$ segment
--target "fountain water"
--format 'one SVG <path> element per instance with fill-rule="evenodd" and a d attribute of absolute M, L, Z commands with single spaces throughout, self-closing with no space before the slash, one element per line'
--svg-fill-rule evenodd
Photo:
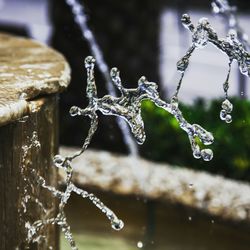
<path fill-rule="evenodd" d="M 104 59 L 103 54 L 99 46 L 93 33 L 89 27 L 88 28 L 86 13 L 85 15 L 84 5 L 79 3 L 78 0 L 66 0 L 67 4 L 70 6 L 74 17 L 74 21 L 77 23 L 81 31 L 82 35 L 87 42 L 89 46 L 91 53 L 95 57 L 97 65 L 105 80 L 107 90 L 110 95 L 116 96 L 116 91 L 112 82 L 111 78 L 109 74 L 109 68 L 107 64 Z M 118 125 L 123 135 L 123 139 L 128 148 L 129 152 L 132 156 L 138 156 L 138 149 L 136 144 L 129 131 L 128 125 L 118 117 L 117 120 Z"/>
<path fill-rule="evenodd" d="M 61 229 L 70 245 L 72 250 L 76 250 L 78 249 L 71 233 L 69 224 L 67 222 L 66 216 L 64 210 L 65 206 L 73 192 L 84 198 L 89 199 L 96 207 L 102 211 L 110 221 L 111 225 L 114 230 L 120 230 L 123 228 L 124 224 L 113 212 L 98 199 L 95 195 L 75 186 L 72 181 L 73 169 L 71 165 L 71 161 L 73 157 L 64 158 L 60 155 L 56 155 L 53 160 L 55 166 L 64 170 L 66 174 L 66 186 L 65 191 L 61 191 L 51 186 L 47 186 L 45 179 L 41 176 L 38 175 L 35 169 L 31 169 L 31 173 L 34 178 L 37 184 L 50 192 L 55 197 L 59 199 L 59 211 L 55 217 L 50 217 L 49 215 L 44 219 L 38 220 L 32 223 L 30 221 L 26 221 L 25 226 L 27 230 L 27 242 L 41 242 L 44 237 L 41 232 L 48 225 L 53 224 L 57 224 Z M 95 130 L 93 123 L 88 135 L 85 141 L 85 149 L 87 147 Z M 35 140 L 35 146 L 39 144 L 39 141 Z M 33 142 L 29 147 L 34 147 Z M 24 199 L 27 199 L 28 195 L 25 195 Z"/>
<path fill-rule="evenodd" d="M 100 111 L 102 114 L 107 115 L 119 116 L 127 122 L 138 144 L 144 143 L 146 137 L 144 129 L 144 124 L 141 115 L 141 101 L 148 99 L 152 101 L 157 105 L 173 115 L 174 115 L 180 126 L 188 135 L 195 158 L 202 158 L 207 161 L 212 160 L 212 151 L 209 149 L 202 149 L 201 151 L 196 139 L 198 139 L 205 145 L 209 145 L 213 143 L 213 138 L 212 134 L 208 132 L 200 126 L 196 124 L 190 125 L 184 118 L 178 107 L 178 100 L 173 97 L 170 103 L 167 103 L 161 99 L 160 99 L 156 83 L 150 82 L 143 76 L 139 79 L 137 88 L 133 89 L 128 89 L 124 88 L 121 82 L 119 70 L 116 68 L 112 68 L 110 74 L 113 81 L 117 88 L 121 92 L 121 97 L 115 97 L 110 95 L 106 95 L 101 98 L 97 98 L 97 91 L 94 76 L 94 67 L 95 61 L 93 57 L 90 56 L 85 59 L 85 66 L 87 70 L 87 88 L 86 92 L 89 100 L 89 105 L 84 109 L 74 106 L 70 109 L 70 113 L 73 117 L 77 115 L 90 117 L 91 121 L 90 132 L 91 130 L 91 137 L 97 128 L 98 118 L 97 111 Z M 71 160 L 80 155 L 86 148 L 86 141 L 85 142 L 81 150 L 67 159 Z M 89 139 L 87 138 L 87 144 L 89 144 Z"/>
<path fill-rule="evenodd" d="M 212 6 L 212 10 L 214 13 L 222 16 L 226 23 L 228 32 L 232 32 L 236 34 L 237 38 L 242 44 L 244 48 L 248 50 L 250 49 L 250 45 L 248 40 L 248 36 L 241 27 L 238 20 L 236 13 L 237 11 L 237 7 L 235 6 L 230 6 L 230 5 L 227 0 L 213 0 L 211 4 Z"/>
<path fill-rule="evenodd" d="M 63 169 L 66 174 L 66 187 L 64 192 L 58 190 L 51 186 L 48 186 L 44 178 L 38 175 L 34 169 L 32 169 L 32 174 L 39 185 L 51 192 L 51 194 L 59 199 L 59 211 L 56 217 L 50 218 L 43 220 L 38 220 L 33 223 L 25 223 L 28 230 L 28 241 L 36 241 L 41 237 L 40 232 L 46 225 L 53 224 L 57 224 L 61 229 L 73 250 L 77 249 L 75 242 L 66 219 L 64 209 L 72 193 L 76 193 L 83 198 L 87 198 L 104 213 L 111 223 L 112 228 L 116 230 L 122 229 L 124 224 L 119 218 L 96 197 L 92 194 L 75 186 L 72 180 L 73 170 L 72 163 L 73 159 L 79 156 L 87 149 L 98 126 L 98 119 L 97 110 L 106 115 L 112 115 L 120 117 L 128 123 L 135 138 L 138 143 L 142 144 L 145 140 L 144 124 L 141 115 L 141 102 L 146 99 L 153 101 L 158 106 L 175 116 L 180 126 L 188 135 L 193 153 L 195 158 L 202 158 L 206 161 L 210 161 L 214 155 L 210 149 L 201 149 L 196 139 L 205 145 L 210 145 L 213 141 L 213 136 L 199 125 L 195 124 L 192 125 L 187 122 L 179 109 L 177 100 L 172 99 L 171 103 L 167 103 L 160 99 L 156 84 L 148 81 L 145 77 L 141 77 L 138 82 L 138 88 L 134 89 L 129 89 L 123 88 L 117 67 L 112 69 L 110 75 L 113 82 L 122 95 L 118 98 L 110 95 L 106 95 L 101 98 L 97 98 L 97 91 L 94 76 L 94 67 L 95 59 L 90 56 L 85 59 L 85 65 L 87 72 L 87 97 L 89 101 L 89 105 L 84 109 L 74 106 L 70 110 L 71 116 L 88 116 L 91 121 L 89 131 L 81 149 L 72 155 L 65 157 L 58 155 L 54 157 L 53 162 L 56 167 Z"/>
<path fill-rule="evenodd" d="M 248 36 L 245 31 L 244 31 L 240 25 L 237 15 L 237 7 L 235 6 L 230 6 L 229 2 L 226 0 L 214 0 L 216 1 L 212 1 L 211 6 L 212 4 L 212 10 L 215 14 L 221 16 L 223 19 L 226 27 L 226 32 L 235 34 L 237 38 L 241 43 L 245 49 L 249 51 L 250 47 L 249 41 L 248 40 Z M 246 91 L 247 79 L 239 73 L 239 94 L 241 98 L 246 98 Z"/>
<path fill-rule="evenodd" d="M 230 31 L 226 39 L 217 38 L 218 36 L 214 29 L 211 26 L 206 18 L 201 18 L 198 23 L 196 27 L 192 23 L 189 15 L 185 14 L 182 17 L 182 23 L 187 29 L 191 31 L 192 35 L 192 43 L 190 47 L 186 53 L 177 63 L 177 68 L 181 73 L 181 77 L 174 96 L 175 100 L 178 96 L 178 95 L 182 82 L 185 72 L 187 69 L 189 64 L 189 60 L 194 51 L 198 48 L 203 48 L 209 43 L 213 44 L 217 48 L 228 56 L 229 61 L 228 66 L 229 66 L 227 75 L 225 80 L 223 84 L 225 99 L 222 104 L 222 109 L 220 113 L 220 118 L 228 123 L 232 121 L 231 113 L 233 108 L 233 106 L 228 99 L 229 79 L 232 64 L 233 60 L 237 61 L 241 73 L 249 77 L 250 77 L 250 55 L 243 45 L 238 39 L 234 31 Z"/>
<path fill-rule="evenodd" d="M 159 95 L 156 83 L 148 81 L 144 76 L 139 79 L 137 88 L 130 89 L 124 88 L 117 68 L 112 68 L 110 73 L 99 48 L 91 31 L 89 30 L 82 6 L 75 0 L 66 0 L 71 7 L 76 21 L 81 28 L 83 35 L 89 43 L 92 52 L 96 57 L 98 66 L 103 74 L 106 81 L 109 94 L 98 98 L 94 75 L 95 59 L 90 56 L 85 59 L 85 67 L 87 71 L 87 85 L 86 94 L 89 101 L 87 108 L 82 108 L 75 106 L 71 107 L 70 112 L 71 116 L 86 116 L 90 118 L 90 127 L 86 138 L 81 149 L 72 155 L 64 157 L 60 155 L 56 155 L 53 160 L 54 166 L 62 169 L 66 174 L 66 187 L 64 191 L 58 190 L 51 186 L 48 186 L 44 178 L 38 175 L 34 169 L 32 171 L 34 178 L 39 185 L 51 192 L 51 194 L 59 199 L 59 210 L 57 216 L 25 224 L 28 230 L 28 241 L 36 241 L 39 237 L 40 232 L 47 224 L 57 224 L 61 229 L 73 250 L 77 250 L 77 247 L 66 219 L 64 208 L 73 192 L 84 198 L 87 198 L 98 208 L 103 212 L 110 221 L 113 229 L 118 230 L 122 229 L 124 224 L 119 218 L 96 197 L 84 190 L 77 187 L 72 181 L 73 170 L 72 161 L 86 150 L 90 143 L 98 127 L 98 111 L 105 115 L 111 115 L 123 120 L 122 124 L 126 124 L 126 128 L 123 133 L 125 138 L 130 138 L 128 144 L 130 148 L 130 152 L 136 154 L 136 148 L 133 144 L 132 138 L 127 136 L 129 134 L 127 123 L 138 144 L 142 144 L 146 137 L 144 129 L 144 123 L 141 116 L 141 102 L 147 99 L 152 101 L 159 107 L 173 115 L 179 123 L 180 128 L 186 132 L 188 136 L 194 157 L 198 159 L 201 158 L 205 161 L 210 161 L 213 157 L 213 153 L 211 149 L 205 148 L 201 149 L 200 145 L 208 145 L 212 144 L 214 139 L 212 134 L 197 124 L 191 124 L 186 121 L 178 106 L 178 95 L 182 82 L 184 76 L 189 64 L 189 60 L 193 52 L 198 48 L 203 48 L 210 42 L 227 55 L 229 59 L 229 67 L 226 79 L 223 85 L 225 96 L 225 100 L 222 104 L 221 119 L 229 123 L 232 119 L 231 114 L 233 107 L 228 98 L 229 77 L 233 60 L 237 61 L 242 74 L 250 76 L 250 55 L 234 33 L 230 32 L 227 39 L 219 39 L 216 33 L 210 25 L 207 19 L 201 18 L 196 28 L 192 23 L 188 15 L 184 14 L 182 18 L 182 24 L 192 32 L 192 44 L 186 53 L 177 64 L 177 68 L 181 75 L 176 91 L 169 103 L 162 100 Z M 120 94 L 118 97 L 114 87 L 115 85 Z"/>

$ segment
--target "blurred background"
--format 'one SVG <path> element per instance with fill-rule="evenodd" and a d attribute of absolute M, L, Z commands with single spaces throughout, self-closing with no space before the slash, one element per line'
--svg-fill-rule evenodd
<path fill-rule="evenodd" d="M 142 110 L 147 138 L 145 144 L 138 148 L 140 157 L 150 161 L 165 164 L 170 168 L 187 168 L 210 173 L 214 178 L 218 175 L 231 179 L 221 179 L 227 183 L 233 181 L 245 191 L 250 179 L 250 103 L 248 99 L 250 92 L 249 84 L 250 80 L 240 74 L 236 63 L 234 63 L 230 80 L 229 94 L 234 105 L 232 124 L 225 124 L 219 117 L 223 95 L 223 84 L 227 71 L 227 57 L 209 44 L 205 49 L 199 50 L 193 55 L 180 92 L 181 109 L 189 122 L 199 124 L 214 134 L 215 142 L 212 148 L 215 154 L 214 159 L 210 162 L 205 162 L 194 159 L 186 136 L 172 117 L 149 102 L 143 102 Z M 142 195 L 133 189 L 129 192 L 120 192 L 115 185 L 104 191 L 99 184 L 88 181 L 78 183 L 89 190 L 93 190 L 125 221 L 125 228 L 121 233 L 113 232 L 101 214 L 87 202 L 74 197 L 68 206 L 68 215 L 80 249 L 113 249 L 126 250 L 142 248 L 147 249 L 193 250 L 214 249 L 222 250 L 249 249 L 249 193 L 239 191 L 244 197 L 244 204 L 237 204 L 237 197 L 234 206 L 244 206 L 245 215 L 238 220 L 230 216 L 226 219 L 209 212 L 203 206 L 187 205 L 176 198 L 171 200 L 170 196 L 155 199 L 146 193 Z M 185 0 L 168 1 L 164 0 L 128 0 L 124 1 L 106 0 L 80 0 L 84 5 L 89 27 L 93 32 L 109 67 L 119 67 L 124 87 L 137 87 L 137 81 L 143 74 L 151 81 L 158 82 L 161 96 L 168 100 L 174 92 L 180 75 L 176 70 L 176 63 L 184 54 L 190 45 L 191 39 L 189 32 L 182 27 L 180 20 L 182 13 L 189 13 L 195 25 L 201 17 L 207 17 L 221 38 L 227 35 L 225 20 L 211 13 L 211 1 Z M 89 47 L 73 17 L 70 7 L 62 0 L 0 0 L 0 31 L 35 39 L 52 47 L 61 52 L 67 58 L 72 70 L 72 78 L 70 86 L 60 97 L 60 143 L 65 146 L 80 147 L 89 127 L 89 120 L 69 117 L 68 111 L 73 104 L 84 108 L 88 103 L 85 96 L 86 74 L 84 66 L 84 58 L 91 54 Z M 115 118 L 100 116 L 100 125 L 91 145 L 91 149 L 108 151 L 112 155 L 121 154 L 128 158 L 128 150 Z M 250 1 L 235 1 L 229 2 L 238 7 L 238 16 L 241 27 L 250 35 L 249 22 Z M 96 68 L 96 80 L 99 97 L 108 93 L 101 73 Z M 187 180 L 186 192 L 190 193 L 190 184 L 197 193 L 195 180 Z M 143 171 L 143 162 L 134 162 L 137 168 L 135 175 Z M 62 249 L 69 249 L 68 245 L 62 236 Z M 225 212 L 231 203 L 225 201 Z M 95 156 L 98 160 L 99 154 L 96 150 Z M 123 178 L 134 179 L 131 175 Z M 209 198 L 204 196 L 204 201 Z"/>

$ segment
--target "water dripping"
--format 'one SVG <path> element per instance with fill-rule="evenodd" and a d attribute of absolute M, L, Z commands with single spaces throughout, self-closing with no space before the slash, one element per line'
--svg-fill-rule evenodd
<path fill-rule="evenodd" d="M 143 249 L 143 242 L 142 241 L 138 241 L 137 243 L 137 247 L 141 249 L 142 247 Z"/>
<path fill-rule="evenodd" d="M 20 202 L 21 206 L 18 210 L 21 220 L 23 220 L 27 235 L 26 236 L 26 243 L 35 242 L 41 242 L 44 237 L 41 235 L 37 235 L 33 238 L 30 236 L 35 234 L 35 229 L 32 225 L 32 223 L 30 220 L 29 213 L 31 213 L 30 204 L 34 205 L 40 210 L 43 215 L 48 214 L 48 210 L 46 209 L 44 205 L 34 193 L 37 186 L 33 178 L 29 178 L 31 173 L 36 170 L 32 167 L 31 154 L 32 156 L 32 150 L 40 150 L 41 146 L 39 140 L 37 132 L 33 130 L 31 136 L 27 136 L 27 144 L 22 146 L 22 153 L 20 165 L 21 175 L 23 179 L 22 196 Z M 32 206 L 33 210 L 35 208 Z"/>

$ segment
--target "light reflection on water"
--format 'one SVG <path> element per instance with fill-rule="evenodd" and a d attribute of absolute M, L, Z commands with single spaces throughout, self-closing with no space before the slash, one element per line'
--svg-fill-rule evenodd
<path fill-rule="evenodd" d="M 246 226 L 234 225 L 220 221 L 216 218 L 209 217 L 204 215 L 198 214 L 192 210 L 188 210 L 178 206 L 173 206 L 157 202 L 147 201 L 144 199 L 132 197 L 120 197 L 105 193 L 97 194 L 102 197 L 104 202 L 113 209 L 124 222 L 125 226 L 122 231 L 116 232 L 112 230 L 104 217 L 86 201 L 74 196 L 68 206 L 66 211 L 69 222 L 71 224 L 73 233 L 80 250 L 84 249 L 93 250 L 136 250 L 140 249 L 153 250 L 249 250 L 250 241 L 249 234 L 249 230 Z M 62 250 L 68 249 L 68 245 L 61 236 Z"/>

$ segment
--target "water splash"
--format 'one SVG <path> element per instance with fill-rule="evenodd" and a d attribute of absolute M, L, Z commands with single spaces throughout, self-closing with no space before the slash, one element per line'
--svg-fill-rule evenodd
<path fill-rule="evenodd" d="M 230 34 L 230 33 L 238 39 L 246 50 L 250 51 L 250 45 L 248 40 L 248 36 L 245 31 L 244 31 L 240 25 L 237 15 L 237 7 L 235 6 L 231 6 L 227 0 L 214 0 L 211 5 L 212 5 L 212 10 L 214 13 L 222 18 L 225 24 L 225 28 L 227 33 Z M 246 81 L 247 80 L 242 77 L 240 77 L 239 88 L 239 93 L 241 97 L 245 99 L 246 98 L 245 91 L 246 86 Z"/>
<path fill-rule="evenodd" d="M 95 58 L 97 63 L 97 66 L 102 74 L 105 80 L 107 90 L 109 94 L 115 97 L 117 94 L 114 85 L 112 84 L 112 80 L 109 73 L 109 68 L 107 64 L 104 59 L 103 54 L 99 46 L 93 33 L 89 27 L 87 21 L 87 17 L 85 13 L 84 6 L 82 2 L 80 4 L 78 0 L 66 0 L 66 2 L 70 7 L 74 17 L 74 21 L 78 24 L 83 37 L 87 42 L 89 46 L 90 50 L 92 54 Z M 133 156 L 138 156 L 138 148 L 130 133 L 129 129 L 126 123 L 118 117 L 117 120 L 118 125 L 122 133 L 124 142 L 126 144 L 130 154 Z"/>
<path fill-rule="evenodd" d="M 103 204 L 95 195 L 77 187 L 72 181 L 73 169 L 71 165 L 71 160 L 74 158 L 65 158 L 60 155 L 56 155 L 53 160 L 54 166 L 55 166 L 64 170 L 66 174 L 66 187 L 64 191 L 57 190 L 57 189 L 51 186 L 47 185 L 45 179 L 41 176 L 37 175 L 35 170 L 31 171 L 38 184 L 51 193 L 55 197 L 59 199 L 59 209 L 58 213 L 56 217 L 50 218 L 43 220 L 36 220 L 33 224 L 29 224 L 29 229 L 28 236 L 29 240 L 34 242 L 35 238 L 40 237 L 40 231 L 46 226 L 52 224 L 57 224 L 61 229 L 64 234 L 65 238 L 69 243 L 72 250 L 76 250 L 78 249 L 72 235 L 70 227 L 67 221 L 64 209 L 66 205 L 73 192 L 77 194 L 83 198 L 87 198 L 110 220 L 111 226 L 114 230 L 121 230 L 124 225 L 123 221 L 118 218 L 113 211 Z M 91 140 L 88 136 L 85 141 Z M 88 141 L 85 145 L 88 145 Z M 92 129 L 89 133 L 91 134 Z"/>
<path fill-rule="evenodd" d="M 141 114 L 141 101 L 148 99 L 152 101 L 159 107 L 170 113 L 175 117 L 179 124 L 181 129 L 182 129 L 187 133 L 193 152 L 195 158 L 201 158 L 206 161 L 212 160 L 213 155 L 212 150 L 208 149 L 200 149 L 197 139 L 199 140 L 201 144 L 208 145 L 212 144 L 214 139 L 211 133 L 208 132 L 203 128 L 197 124 L 191 124 L 186 121 L 178 107 L 178 101 L 177 97 L 171 99 L 171 103 L 167 103 L 160 98 L 157 89 L 156 83 L 150 82 L 143 76 L 139 79 L 137 88 L 133 89 L 128 89 L 123 87 L 118 68 L 112 68 L 110 73 L 112 81 L 119 91 L 120 93 L 120 97 L 115 97 L 110 95 L 106 95 L 100 98 L 97 95 L 97 90 L 94 77 L 94 69 L 95 61 L 93 57 L 90 56 L 85 59 L 85 67 L 87 71 L 87 87 L 86 91 L 89 102 L 88 106 L 83 109 L 76 106 L 71 107 L 70 112 L 71 116 L 88 116 L 91 120 L 90 133 L 87 137 L 92 137 L 97 128 L 98 122 L 98 116 L 97 111 L 99 111 L 105 115 L 111 115 L 120 117 L 127 122 L 138 144 L 143 144 L 146 138 L 144 127 L 144 123 Z M 89 143 L 87 139 L 81 150 L 67 159 L 71 160 L 81 154 Z"/>
<path fill-rule="evenodd" d="M 115 213 L 102 203 L 95 195 L 84 190 L 76 186 L 72 181 L 73 170 L 72 161 L 77 157 L 84 153 L 91 141 L 98 127 L 98 111 L 105 115 L 111 115 L 119 117 L 125 121 L 129 126 L 138 144 L 143 144 L 146 138 L 144 127 L 144 123 L 141 116 L 141 102 L 146 99 L 153 101 L 158 106 L 170 113 L 176 118 L 181 128 L 187 133 L 193 152 L 195 158 L 201 158 L 205 161 L 211 160 L 213 156 L 211 149 L 200 149 L 197 139 L 204 145 L 209 145 L 213 143 L 213 135 L 197 124 L 189 124 L 184 118 L 178 107 L 178 99 L 173 97 L 169 104 L 160 99 L 156 83 L 148 81 L 144 76 L 139 79 L 137 88 L 133 89 L 124 88 L 120 76 L 119 70 L 116 68 L 111 69 L 110 76 L 114 84 L 120 93 L 119 97 L 108 95 L 98 98 L 94 74 L 95 59 L 90 56 L 85 59 L 85 67 L 87 71 L 87 86 L 86 93 L 89 103 L 87 107 L 83 109 L 74 105 L 69 111 L 71 116 L 86 116 L 90 118 L 90 127 L 81 149 L 72 155 L 64 157 L 60 155 L 54 156 L 53 161 L 54 166 L 63 170 L 66 175 L 66 186 L 64 191 L 57 190 L 55 187 L 47 185 L 45 179 L 41 176 L 33 169 L 31 172 L 38 185 L 47 190 L 55 197 L 59 200 L 59 205 L 58 214 L 54 217 L 38 220 L 33 223 L 27 222 L 26 227 L 28 230 L 28 240 L 33 242 L 41 240 L 42 236 L 40 232 L 48 225 L 53 224 L 57 224 L 61 229 L 72 250 L 78 250 L 65 215 L 64 208 L 72 194 L 75 193 L 82 197 L 88 199 L 107 217 L 111 224 L 111 227 L 115 230 L 121 230 L 124 225 L 123 221 L 118 218 Z M 38 143 L 33 143 L 36 147 Z"/>
<path fill-rule="evenodd" d="M 31 173 L 38 184 L 48 191 L 59 200 L 59 207 L 58 214 L 54 217 L 47 216 L 43 219 L 33 222 L 27 221 L 25 225 L 28 231 L 28 241 L 37 242 L 41 241 L 45 237 L 40 233 L 47 225 L 56 224 L 60 227 L 70 245 L 72 250 L 78 250 L 65 215 L 64 208 L 72 194 L 75 193 L 82 197 L 90 200 L 109 220 L 113 229 L 118 230 L 122 229 L 124 225 L 120 219 L 93 194 L 77 187 L 72 181 L 73 170 L 72 161 L 86 150 L 90 143 L 98 127 L 98 110 L 104 115 L 112 115 L 124 120 L 129 127 L 138 144 L 143 144 L 146 138 L 144 127 L 144 123 L 141 116 L 141 102 L 147 99 L 152 101 L 159 107 L 173 115 L 176 119 L 181 129 L 187 133 L 193 153 L 193 156 L 198 159 L 201 158 L 205 161 L 210 161 L 213 157 L 213 153 L 211 149 L 205 148 L 201 149 L 200 144 L 206 146 L 212 144 L 214 139 L 213 135 L 197 124 L 191 124 L 186 121 L 181 112 L 178 106 L 178 95 L 182 82 L 184 76 L 189 64 L 189 59 L 196 48 L 203 48 L 210 42 L 229 56 L 229 68 L 227 76 L 223 86 L 226 100 L 222 103 L 221 118 L 227 122 L 232 122 L 231 114 L 233 107 L 228 98 L 229 79 L 232 61 L 236 60 L 242 73 L 248 76 L 250 75 L 250 56 L 243 46 L 231 32 L 226 39 L 219 39 L 206 18 L 201 18 L 196 28 L 192 23 L 188 15 L 184 14 L 182 18 L 182 24 L 192 32 L 192 44 L 187 52 L 184 56 L 177 64 L 177 68 L 182 74 L 175 93 L 168 104 L 159 97 L 156 83 L 148 81 L 144 76 L 139 79 L 137 88 L 130 89 L 124 88 L 120 76 L 120 71 L 116 68 L 112 68 L 109 77 L 121 95 L 117 96 L 115 89 L 113 94 L 98 97 L 94 74 L 95 59 L 90 56 L 85 59 L 85 67 L 87 71 L 87 87 L 86 92 L 89 103 L 86 108 L 82 108 L 75 106 L 71 107 L 70 112 L 71 116 L 86 116 L 90 118 L 90 127 L 86 138 L 81 149 L 70 156 L 63 157 L 60 155 L 56 155 L 53 160 L 54 166 L 62 169 L 66 174 L 66 186 L 64 191 L 57 190 L 55 187 L 47 185 L 45 179 L 32 169 Z M 80 15 L 82 10 L 77 7 L 76 0 L 66 0 L 70 5 L 74 6 L 74 13 L 82 24 L 86 26 L 86 19 Z M 39 148 L 36 138 L 36 133 L 33 140 L 37 142 L 31 145 Z M 24 202 L 28 201 L 30 198 L 26 196 Z M 90 32 L 86 36 L 91 38 Z"/>
<path fill-rule="evenodd" d="M 29 244 L 31 242 L 30 237 L 30 231 L 33 229 L 29 226 L 32 224 L 32 220 L 31 211 L 37 210 L 41 215 L 45 216 L 50 213 L 50 211 L 37 196 L 35 191 L 37 188 L 37 184 L 34 179 L 30 177 L 31 172 L 34 171 L 33 167 L 32 157 L 31 157 L 33 153 L 37 153 L 41 148 L 37 132 L 33 131 L 32 135 L 27 137 L 27 145 L 22 145 L 22 155 L 20 163 L 20 173 L 23 178 L 23 182 L 21 191 L 20 206 L 18 211 L 20 218 L 23 223 L 27 235 L 25 244 Z M 45 236 L 41 233 L 38 237 L 34 238 L 34 242 L 40 243 L 46 240 Z M 18 185 L 18 189 L 20 188 Z"/>
<path fill-rule="evenodd" d="M 177 98 L 182 82 L 184 76 L 189 64 L 189 60 L 194 51 L 198 48 L 203 48 L 209 43 L 213 44 L 217 48 L 228 56 L 229 64 L 228 62 L 229 67 L 226 78 L 223 84 L 223 88 L 225 96 L 225 99 L 222 104 L 222 109 L 220 113 L 220 118 L 228 123 L 232 121 L 231 113 L 233 106 L 228 99 L 229 78 L 231 71 L 231 66 L 233 61 L 237 61 L 240 72 L 246 76 L 250 77 L 250 55 L 245 46 L 238 38 L 238 36 L 235 30 L 230 30 L 226 39 L 217 38 L 218 36 L 214 29 L 211 26 L 207 18 L 202 18 L 200 19 L 197 26 L 195 27 L 191 20 L 190 16 L 188 14 L 184 14 L 181 19 L 182 23 L 187 29 L 191 31 L 192 35 L 192 43 L 190 47 L 186 53 L 177 63 L 177 68 L 181 75 L 174 97 Z M 224 2 L 222 1 L 215 1 L 218 2 Z"/>
<path fill-rule="evenodd" d="M 222 16 L 226 23 L 228 32 L 232 32 L 236 35 L 238 40 L 241 42 L 245 49 L 250 49 L 250 45 L 248 40 L 248 36 L 244 30 L 241 27 L 238 20 L 237 15 L 237 7 L 235 6 L 230 6 L 229 2 L 226 0 L 215 0 L 211 2 L 212 7 L 212 11 L 216 14 Z"/>

